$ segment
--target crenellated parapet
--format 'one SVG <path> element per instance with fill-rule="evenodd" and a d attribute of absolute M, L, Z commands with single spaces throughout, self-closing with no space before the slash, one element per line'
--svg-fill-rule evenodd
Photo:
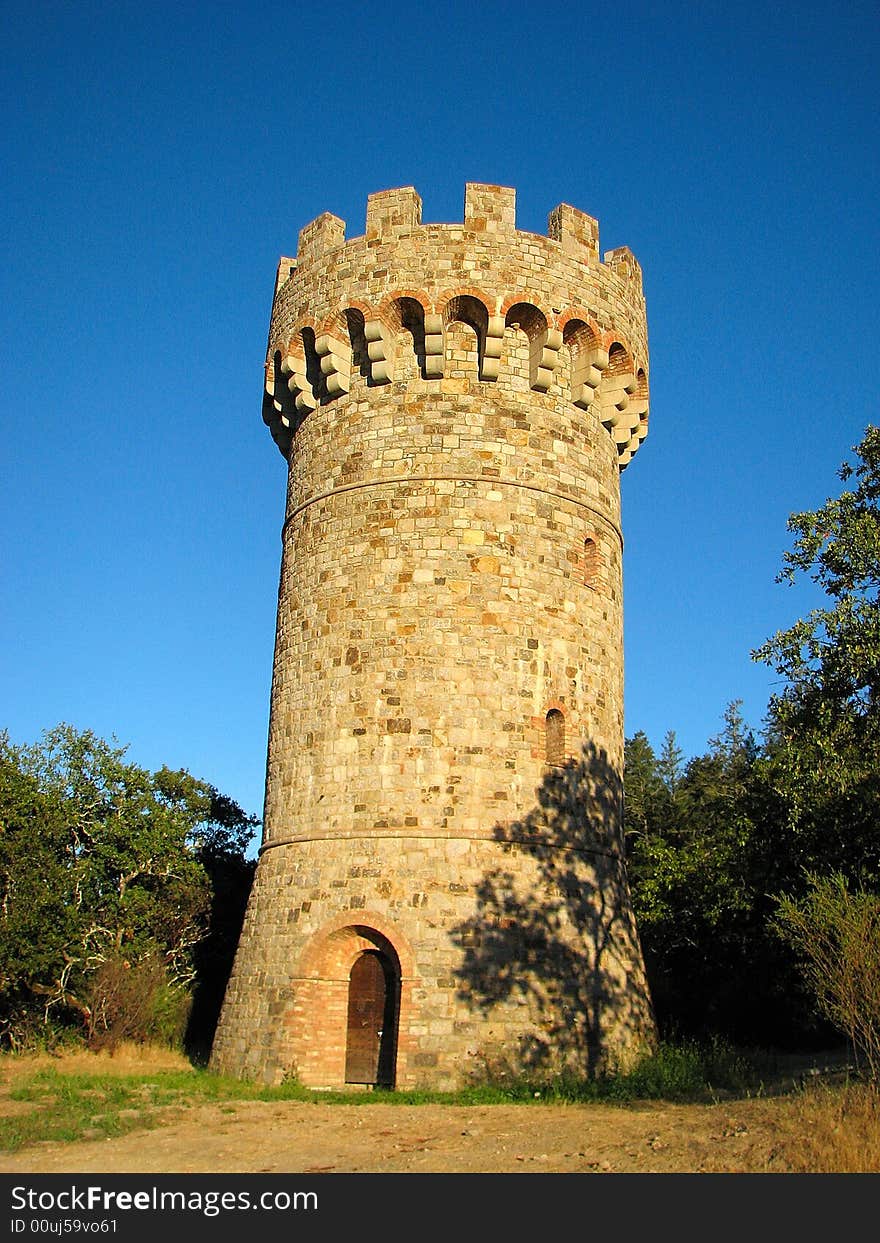
<path fill-rule="evenodd" d="M 547 236 L 516 230 L 514 189 L 468 182 L 462 224 L 422 224 L 422 199 L 411 186 L 369 195 L 364 235 L 346 241 L 344 221 L 326 212 L 301 230 L 296 258 L 284 257 L 279 263 L 266 366 L 263 417 L 283 454 L 288 457 L 299 425 L 316 409 L 354 401 L 382 401 L 382 391 L 401 386 L 421 401 L 450 392 L 490 397 L 492 390 L 547 406 L 572 419 L 593 418 L 605 429 L 620 469 L 626 468 L 648 430 L 648 350 L 641 268 L 626 246 L 600 256 L 597 220 L 565 203 L 550 212 Z"/>

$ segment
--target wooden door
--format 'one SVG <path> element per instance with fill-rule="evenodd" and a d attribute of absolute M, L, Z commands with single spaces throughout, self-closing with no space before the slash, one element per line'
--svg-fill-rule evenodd
<path fill-rule="evenodd" d="M 379 954 L 368 951 L 359 956 L 352 967 L 349 985 L 345 1082 L 374 1084 L 377 1080 L 386 998 L 386 977 Z"/>
<path fill-rule="evenodd" d="M 382 953 L 367 950 L 360 955 L 352 967 L 349 984 L 345 1082 L 372 1084 L 382 1083 L 389 1085 L 393 1079 L 393 1053 L 395 1041 L 394 969 Z"/>

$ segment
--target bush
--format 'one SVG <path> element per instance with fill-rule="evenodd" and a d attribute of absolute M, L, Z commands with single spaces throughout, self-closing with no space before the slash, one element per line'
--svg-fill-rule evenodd
<path fill-rule="evenodd" d="M 102 964 L 91 977 L 87 997 L 88 1010 L 87 1041 L 91 1049 L 114 1049 L 124 1040 L 142 1043 L 153 1041 L 173 1046 L 181 1046 L 191 1003 L 188 994 L 170 984 L 164 966 L 156 957 L 150 956 L 135 964 L 121 958 L 113 958 Z"/>
<path fill-rule="evenodd" d="M 775 925 L 779 934 L 797 953 L 805 982 L 815 997 L 821 1013 L 848 1037 L 872 1084 L 880 1085 L 880 895 L 859 888 L 852 892 L 845 877 L 838 873 L 827 877 L 808 874 L 808 892 L 799 901 L 786 896 L 780 897 Z"/>

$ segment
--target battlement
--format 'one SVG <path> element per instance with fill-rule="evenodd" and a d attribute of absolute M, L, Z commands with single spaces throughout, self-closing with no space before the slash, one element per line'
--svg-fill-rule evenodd
<path fill-rule="evenodd" d="M 523 369 L 516 358 L 525 349 L 527 388 L 541 398 L 593 412 L 610 434 L 623 470 L 645 439 L 648 419 L 647 336 L 641 267 L 627 246 L 609 250 L 600 261 L 598 220 L 568 204 L 560 204 L 549 214 L 547 236 L 516 229 L 516 191 L 510 187 L 472 182 L 466 185 L 461 224 L 422 223 L 422 199 L 412 185 L 369 194 L 364 235 L 346 240 L 344 220 L 325 211 L 300 231 L 296 258 L 282 258 L 278 269 L 267 360 L 264 418 L 283 454 L 288 455 L 296 429 L 310 412 L 330 402 L 346 400 L 356 388 L 378 399 L 381 386 L 404 382 L 422 389 L 453 380 L 521 389 Z M 458 324 L 475 335 L 475 375 L 463 375 L 453 358 Z"/>
<path fill-rule="evenodd" d="M 367 204 L 366 237 L 371 240 L 392 236 L 396 233 L 411 230 L 421 225 L 422 200 L 413 187 L 404 187 L 399 189 L 383 191 L 372 194 L 368 197 Z"/>
<path fill-rule="evenodd" d="M 371 193 L 368 197 L 365 236 L 370 241 L 391 239 L 422 226 L 422 199 L 414 187 L 409 186 Z M 464 227 L 478 233 L 502 234 L 516 232 L 516 192 L 514 188 L 482 183 L 466 183 L 463 219 Z M 598 220 L 564 202 L 551 211 L 548 218 L 548 238 L 559 243 L 564 253 L 586 262 L 599 260 Z M 301 229 L 297 257 L 300 262 L 318 257 L 345 244 L 345 221 L 326 211 Z M 633 253 L 624 247 L 605 253 L 605 262 L 614 266 L 624 251 L 635 264 Z"/>

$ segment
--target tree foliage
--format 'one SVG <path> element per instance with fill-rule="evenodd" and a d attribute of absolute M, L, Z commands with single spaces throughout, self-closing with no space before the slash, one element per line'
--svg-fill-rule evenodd
<path fill-rule="evenodd" d="M 837 472 L 844 482 L 854 481 L 857 486 L 844 490 L 839 497 L 828 499 L 818 510 L 792 514 L 787 528 L 797 535 L 793 548 L 784 554 L 784 566 L 777 581 L 792 582 L 799 573 L 808 574 L 830 601 L 787 629 L 778 632 L 757 651 L 756 657 L 773 665 L 786 680 L 785 689 L 771 701 L 771 710 L 780 729 L 793 724 L 843 726 L 857 738 L 876 742 L 878 730 L 877 711 L 880 700 L 880 429 L 869 425 L 862 441 L 853 449 L 860 461 L 854 466 L 845 462 Z"/>
<path fill-rule="evenodd" d="M 790 807 L 789 828 L 803 870 L 841 871 L 853 878 L 865 873 L 880 882 L 880 625 L 880 429 L 870 426 L 855 449 L 857 465 L 844 464 L 838 472 L 843 482 L 856 484 L 812 511 L 792 515 L 788 528 L 797 534 L 793 549 L 786 553 L 780 581 L 793 581 L 798 574 L 807 574 L 824 592 L 828 602 L 773 636 L 753 654 L 756 659 L 774 666 L 786 683 L 769 701 L 768 746 L 774 762 L 776 783 L 785 793 Z"/>
<path fill-rule="evenodd" d="M 720 1031 L 729 1036 L 763 1040 L 806 1039 L 810 1034 L 810 995 L 819 977 L 796 969 L 794 914 L 814 920 L 836 911 L 838 942 L 851 946 L 843 905 L 831 903 L 827 885 L 865 885 L 865 892 L 880 892 L 880 430 L 870 426 L 855 450 L 857 461 L 839 469 L 847 488 L 816 510 L 793 514 L 788 525 L 796 537 L 778 578 L 785 583 L 806 573 L 825 594 L 824 604 L 770 638 L 752 656 L 773 666 L 781 677 L 781 689 L 771 698 L 763 740 L 758 742 L 743 721 L 737 702 L 728 707 L 721 732 L 702 754 L 682 765 L 668 744 L 659 760 L 644 735 L 634 735 L 626 747 L 626 825 L 632 890 L 650 979 L 660 1020 L 692 1032 Z M 820 1013 L 834 1018 L 819 992 Z"/>
<path fill-rule="evenodd" d="M 793 1006 L 783 996 L 792 976 L 781 971 L 779 946 L 768 927 L 774 908 L 771 878 L 779 862 L 769 848 L 768 829 L 779 820 L 779 812 L 759 747 L 744 721 L 738 701 L 725 710 L 723 727 L 704 754 L 676 764 L 671 781 L 669 764 L 656 757 L 651 770 L 646 739 L 634 751 L 640 762 L 637 770 L 638 827 L 626 813 L 628 865 L 634 905 L 655 1006 L 662 1027 L 690 1035 L 720 1033 L 730 1038 L 755 1041 L 769 1028 L 785 1039 Z M 627 806 L 630 799 L 631 769 L 627 759 L 625 778 Z"/>
<path fill-rule="evenodd" d="M 5 733 L 0 736 L 0 1017 L 7 1040 L 14 1042 L 35 1024 L 78 1020 L 93 1037 L 109 1025 L 101 1017 L 113 1008 L 98 986 L 102 980 L 120 995 L 122 973 L 166 989 L 179 998 L 189 998 L 196 984 L 200 949 L 218 933 L 218 912 L 212 912 L 212 893 L 217 877 L 237 868 L 244 880 L 249 869 L 243 856 L 257 821 L 209 784 L 168 768 L 152 773 L 126 760 L 126 749 L 67 725 L 58 725 L 32 746 L 14 746 Z M 125 985 L 133 996 L 139 985 Z"/>

